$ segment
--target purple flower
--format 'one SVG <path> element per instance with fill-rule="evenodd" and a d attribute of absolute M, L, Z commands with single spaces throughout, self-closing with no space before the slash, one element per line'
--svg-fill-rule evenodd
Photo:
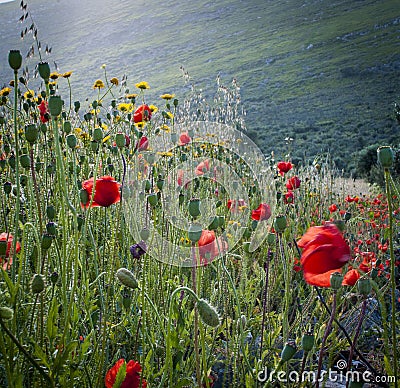
<path fill-rule="evenodd" d="M 140 243 L 134 244 L 130 247 L 130 251 L 134 259 L 140 259 L 140 257 L 146 253 L 147 247 L 145 242 L 143 241 L 138 242 Z"/>

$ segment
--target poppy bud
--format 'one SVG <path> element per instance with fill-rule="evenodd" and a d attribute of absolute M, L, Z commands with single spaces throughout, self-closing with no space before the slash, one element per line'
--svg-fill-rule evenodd
<path fill-rule="evenodd" d="M 345 212 L 344 217 L 345 221 L 349 221 L 352 215 L 351 213 L 347 212 Z"/>
<path fill-rule="evenodd" d="M 19 50 L 11 50 L 9 52 L 8 59 L 9 65 L 16 73 L 22 64 L 22 56 Z"/>
<path fill-rule="evenodd" d="M 16 160 L 14 155 L 11 155 L 8 160 L 8 163 L 11 168 L 12 169 L 14 170 L 15 168 Z"/>
<path fill-rule="evenodd" d="M 271 245 L 274 244 L 275 244 L 276 240 L 276 235 L 273 233 L 268 233 L 267 238 L 267 243 Z"/>
<path fill-rule="evenodd" d="M 371 277 L 372 279 L 376 279 L 376 278 L 378 274 L 378 269 L 376 268 L 372 268 L 371 273 Z"/>
<path fill-rule="evenodd" d="M 0 319 L 5 320 L 9 320 L 13 318 L 13 310 L 7 307 L 3 306 L 1 307 L 0 308 Z"/>
<path fill-rule="evenodd" d="M 48 205 L 46 208 L 46 214 L 49 219 L 52 220 L 55 218 L 55 209 L 53 205 Z"/>
<path fill-rule="evenodd" d="M 247 319 L 245 315 L 240 315 L 242 316 L 238 319 L 237 324 L 239 331 L 240 329 L 245 330 L 247 325 Z"/>
<path fill-rule="evenodd" d="M 60 115 L 62 110 L 63 101 L 62 101 L 60 96 L 52 95 L 54 96 L 50 96 L 48 102 L 48 108 L 51 115 L 51 116 L 56 117 Z"/>
<path fill-rule="evenodd" d="M 174 107 L 177 107 L 178 105 L 178 99 L 174 99 L 173 102 Z"/>
<path fill-rule="evenodd" d="M 50 248 L 53 239 L 51 235 L 47 234 L 43 234 L 42 236 L 41 247 L 46 250 Z"/>
<path fill-rule="evenodd" d="M 80 108 L 80 103 L 79 101 L 75 101 L 74 104 L 74 110 L 76 114 L 79 110 Z"/>
<path fill-rule="evenodd" d="M 315 340 L 315 336 L 313 334 L 309 333 L 304 333 L 301 340 L 302 348 L 305 352 L 307 352 L 311 351 L 314 345 Z"/>
<path fill-rule="evenodd" d="M 129 288 L 134 289 L 138 288 L 138 283 L 132 272 L 125 268 L 119 268 L 116 274 L 119 281 L 125 286 Z"/>
<path fill-rule="evenodd" d="M 287 226 L 287 221 L 285 216 L 284 215 L 280 215 L 276 217 L 274 223 L 274 227 L 277 233 L 283 233 Z"/>
<path fill-rule="evenodd" d="M 5 159 L 1 159 L 0 162 L 0 168 L 1 170 L 5 170 L 6 168 L 7 161 Z"/>
<path fill-rule="evenodd" d="M 31 284 L 31 289 L 34 294 L 38 294 L 42 292 L 44 290 L 45 286 L 44 278 L 43 275 L 39 274 L 35 274 L 32 279 Z"/>
<path fill-rule="evenodd" d="M 48 82 L 50 75 L 50 67 L 48 63 L 46 62 L 40 62 L 38 65 L 38 71 L 41 78 L 46 82 Z"/>
<path fill-rule="evenodd" d="M 200 238 L 202 233 L 202 228 L 200 224 L 191 224 L 188 230 L 188 237 L 190 241 L 194 243 L 198 241 L 199 241 Z"/>
<path fill-rule="evenodd" d="M 209 230 L 216 230 L 219 226 L 219 217 L 217 216 L 215 216 L 212 220 L 209 226 L 208 227 Z"/>
<path fill-rule="evenodd" d="M 282 362 L 286 362 L 288 361 L 294 356 L 297 351 L 297 349 L 296 345 L 294 341 L 291 341 L 286 343 L 281 353 L 281 360 Z"/>
<path fill-rule="evenodd" d="M 115 137 L 115 141 L 118 148 L 123 149 L 121 148 L 125 147 L 126 141 L 125 135 L 122 133 L 117 133 Z"/>
<path fill-rule="evenodd" d="M 151 184 L 150 180 L 146 179 L 144 183 L 144 187 L 145 191 L 149 191 L 151 188 Z"/>
<path fill-rule="evenodd" d="M 93 131 L 93 140 L 97 142 L 102 141 L 102 140 L 104 136 L 102 128 L 98 127 L 96 127 Z"/>
<path fill-rule="evenodd" d="M 22 167 L 28 169 L 30 166 L 31 160 L 29 155 L 28 154 L 24 154 L 20 156 L 20 162 Z"/>
<path fill-rule="evenodd" d="M 96 141 L 91 141 L 90 145 L 91 149 L 93 152 L 97 152 L 99 148 L 99 143 Z"/>
<path fill-rule="evenodd" d="M 372 288 L 371 283 L 369 278 L 359 278 L 357 282 L 357 286 L 359 293 L 366 296 L 370 294 Z"/>
<path fill-rule="evenodd" d="M 164 185 L 164 181 L 163 179 L 159 179 L 156 184 L 158 189 L 161 190 L 162 190 Z"/>
<path fill-rule="evenodd" d="M 25 187 L 27 185 L 28 181 L 28 176 L 24 174 L 21 174 L 20 177 L 20 181 L 21 185 Z"/>
<path fill-rule="evenodd" d="M 218 216 L 219 222 L 219 227 L 222 228 L 225 226 L 225 217 L 223 216 Z"/>
<path fill-rule="evenodd" d="M 34 124 L 30 124 L 30 125 L 25 126 L 25 137 L 26 139 L 31 145 L 35 143 L 38 137 L 38 129 Z"/>
<path fill-rule="evenodd" d="M 189 214 L 194 218 L 198 217 L 201 213 L 200 208 L 200 200 L 198 199 L 192 199 L 189 201 L 188 208 Z"/>
<path fill-rule="evenodd" d="M 66 140 L 68 147 L 72 149 L 75 149 L 77 144 L 77 139 L 75 135 L 73 134 L 69 134 L 68 136 L 67 134 Z"/>
<path fill-rule="evenodd" d="M 60 275 L 56 272 L 53 272 L 50 276 L 50 280 L 53 285 L 55 285 L 57 283 L 59 276 Z"/>
<path fill-rule="evenodd" d="M 46 229 L 48 234 L 54 236 L 56 235 L 56 227 L 57 227 L 56 223 L 52 222 L 50 222 L 46 224 Z"/>
<path fill-rule="evenodd" d="M 70 121 L 64 121 L 63 125 L 63 129 L 64 131 L 67 135 L 70 134 L 72 128 L 71 123 Z"/>
<path fill-rule="evenodd" d="M 378 160 L 382 167 L 385 168 L 391 168 L 393 164 L 394 160 L 394 154 L 392 148 L 389 146 L 382 146 L 377 149 Z"/>
<path fill-rule="evenodd" d="M 11 192 L 12 186 L 11 182 L 8 182 L 8 181 L 4 183 L 3 187 L 5 194 L 9 195 Z"/>
<path fill-rule="evenodd" d="M 331 274 L 330 279 L 330 285 L 332 289 L 336 291 L 337 290 L 341 288 L 343 279 L 343 275 L 342 274 L 338 272 L 335 272 Z"/>
<path fill-rule="evenodd" d="M 158 198 L 156 193 L 152 193 L 147 196 L 147 199 L 150 205 L 154 207 L 155 206 L 156 206 L 158 202 Z"/>
<path fill-rule="evenodd" d="M 215 308 L 209 304 L 206 300 L 202 299 L 201 299 L 197 301 L 197 307 L 200 317 L 204 323 L 212 327 L 217 327 L 220 323 L 220 319 L 218 314 Z"/>

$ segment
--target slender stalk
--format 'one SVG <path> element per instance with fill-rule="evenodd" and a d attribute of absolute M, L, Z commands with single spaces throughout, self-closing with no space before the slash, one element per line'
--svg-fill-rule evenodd
<path fill-rule="evenodd" d="M 196 366 L 196 375 L 197 383 L 200 388 L 201 385 L 201 376 L 200 359 L 198 339 L 198 333 L 199 327 L 197 306 L 195 306 L 194 321 L 194 347 Z M 192 265 L 192 285 L 194 293 L 197 294 L 197 279 L 196 275 L 197 270 L 196 249 L 196 243 L 193 242 L 191 247 Z"/>
<path fill-rule="evenodd" d="M 349 353 L 347 364 L 347 368 L 346 372 L 350 370 L 354 352 L 354 348 L 360 334 L 363 321 L 365 316 L 367 304 L 367 299 L 365 295 L 364 294 L 362 306 L 358 322 L 355 333 Z M 349 378 L 346 382 L 346 388 L 348 388 L 350 383 L 350 382 Z"/>
<path fill-rule="evenodd" d="M 389 228 L 389 240 L 390 262 L 390 270 L 391 292 L 391 334 L 392 338 L 393 360 L 393 375 L 398 376 L 397 372 L 398 370 L 397 349 L 396 324 L 396 293 L 395 264 L 393 241 L 393 210 L 391 194 L 390 185 L 390 172 L 388 168 L 385 168 L 384 170 L 386 193 L 388 204 Z M 398 388 L 398 382 L 396 378 L 395 384 L 395 388 Z"/>
<path fill-rule="evenodd" d="M 7 327 L 4 323 L 2 319 L 0 317 L 0 325 L 4 331 L 10 338 L 18 348 L 24 355 L 27 358 L 34 368 L 38 370 L 38 371 L 41 375 L 48 382 L 51 387 L 54 387 L 55 385 L 52 379 L 49 375 L 35 360 L 25 348 L 13 334 Z"/>
<path fill-rule="evenodd" d="M 319 382 L 321 374 L 322 367 L 323 357 L 325 353 L 325 344 L 328 337 L 330 333 L 332 328 L 332 324 L 334 320 L 336 312 L 337 297 L 337 293 L 335 289 L 333 292 L 333 300 L 331 314 L 328 322 L 326 327 L 324 335 L 322 339 L 321 345 L 318 362 L 318 366 L 316 379 L 316 383 L 315 388 L 319 388 Z"/>
<path fill-rule="evenodd" d="M 261 333 L 260 352 L 259 358 L 262 362 L 262 356 L 264 337 L 265 324 L 267 309 L 268 294 L 269 278 L 269 265 L 273 254 L 271 250 L 269 250 L 267 255 L 267 259 L 264 266 L 265 272 L 265 284 L 263 294 L 263 312 L 261 329 Z"/>

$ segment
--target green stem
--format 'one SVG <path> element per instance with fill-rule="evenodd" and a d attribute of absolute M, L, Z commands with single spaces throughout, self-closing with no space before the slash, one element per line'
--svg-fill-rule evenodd
<path fill-rule="evenodd" d="M 327 325 L 325 331 L 324 335 L 322 339 L 321 345 L 318 362 L 318 366 L 316 379 L 316 383 L 315 388 L 319 388 L 319 382 L 321 374 L 323 357 L 325 353 L 325 344 L 328 337 L 330 333 L 332 328 L 332 324 L 334 320 L 336 312 L 336 308 L 337 296 L 336 290 L 334 290 L 333 295 L 333 300 L 331 314 Z"/>
<path fill-rule="evenodd" d="M 30 362 L 34 368 L 38 370 L 38 371 L 49 383 L 51 387 L 54 387 L 55 385 L 52 379 L 48 374 L 35 360 L 13 334 L 7 327 L 4 323 L 2 319 L 0 317 L 0 325 L 4 331 L 10 338 L 18 348 L 25 356 Z"/>
<path fill-rule="evenodd" d="M 390 270 L 391 292 L 391 332 L 392 338 L 393 360 L 393 375 L 397 376 L 398 367 L 397 352 L 396 324 L 396 294 L 395 263 L 393 241 L 393 210 L 391 194 L 390 185 L 390 172 L 388 168 L 384 168 L 384 172 L 386 188 L 386 193 L 388 204 L 389 228 L 389 240 L 390 262 Z M 395 388 L 398 388 L 398 383 L 396 378 L 395 384 Z"/>

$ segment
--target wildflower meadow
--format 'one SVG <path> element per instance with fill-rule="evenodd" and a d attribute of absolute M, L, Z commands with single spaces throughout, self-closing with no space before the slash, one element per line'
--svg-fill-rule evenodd
<path fill-rule="evenodd" d="M 102 68 L 84 99 L 74 101 L 71 82 L 75 72 L 55 72 L 40 56 L 33 71 L 38 76 L 29 78 L 21 52 L 16 48 L 3 60 L 11 81 L 0 90 L 0 175 L 1 187 L 0 252 L 0 387 L 210 387 L 398 387 L 399 365 L 399 233 L 400 211 L 398 184 L 391 176 L 395 152 L 385 143 L 376 150 L 385 187 L 371 186 L 365 193 L 334 184 L 339 175 L 328 154 L 300 166 L 292 163 L 290 148 L 282 158 L 264 154 L 247 135 L 240 103 L 240 89 L 235 80 L 229 87 L 218 82 L 214 101 L 206 101 L 184 72 L 191 93 L 180 96 L 169 90 L 157 95 L 145 80 L 129 81 Z"/>

